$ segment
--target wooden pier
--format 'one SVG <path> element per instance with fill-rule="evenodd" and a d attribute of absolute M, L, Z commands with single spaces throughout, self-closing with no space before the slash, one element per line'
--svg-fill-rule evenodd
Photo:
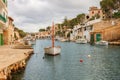
<path fill-rule="evenodd" d="M 1 46 L 0 49 L 0 80 L 11 80 L 11 73 L 16 72 L 20 69 L 21 69 L 25 68 L 27 59 L 29 58 L 32 53 L 33 55 L 33 50 L 31 49 L 13 49 L 9 47 L 11 46 Z"/>

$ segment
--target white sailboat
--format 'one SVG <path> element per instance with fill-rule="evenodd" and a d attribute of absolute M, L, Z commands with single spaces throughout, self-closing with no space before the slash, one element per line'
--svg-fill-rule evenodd
<path fill-rule="evenodd" d="M 45 54 L 52 55 L 54 56 L 60 54 L 61 50 L 61 47 L 59 46 L 54 46 L 54 40 L 55 42 L 54 35 L 54 24 L 53 22 L 52 29 L 52 45 L 53 46 L 44 48 Z"/>

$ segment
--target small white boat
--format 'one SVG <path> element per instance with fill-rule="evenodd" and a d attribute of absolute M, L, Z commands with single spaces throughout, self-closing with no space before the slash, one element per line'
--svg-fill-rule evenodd
<path fill-rule="evenodd" d="M 54 46 L 54 39 L 55 41 L 54 36 L 54 24 L 53 22 L 52 31 L 52 47 L 48 47 L 44 48 L 45 54 L 54 56 L 60 54 L 61 50 L 61 47 L 59 46 Z"/>
<path fill-rule="evenodd" d="M 78 39 L 74 42 L 78 43 L 83 44 L 87 43 L 87 40 L 85 39 Z"/>
<path fill-rule="evenodd" d="M 62 42 L 63 42 L 67 41 L 64 39 L 59 40 Z"/>
<path fill-rule="evenodd" d="M 61 47 L 60 46 L 56 46 L 54 47 L 50 47 L 44 48 L 45 52 L 45 54 L 52 55 L 54 56 L 60 54 L 61 50 Z"/>
<path fill-rule="evenodd" d="M 59 41 L 64 42 L 68 42 L 70 40 L 68 39 L 64 39 L 64 38 Z"/>
<path fill-rule="evenodd" d="M 94 44 L 99 45 L 104 45 L 102 46 L 106 45 L 105 46 L 109 44 L 107 43 L 109 42 L 105 41 L 102 40 L 97 42 Z"/>

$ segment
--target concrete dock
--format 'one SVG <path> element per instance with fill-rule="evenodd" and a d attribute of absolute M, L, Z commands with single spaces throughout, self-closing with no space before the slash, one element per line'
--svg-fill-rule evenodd
<path fill-rule="evenodd" d="M 109 45 L 120 45 L 120 40 L 115 41 L 109 42 Z"/>
<path fill-rule="evenodd" d="M 26 61 L 30 56 L 33 52 L 33 49 L 13 49 L 9 46 L 0 46 L 0 80 L 11 80 L 7 78 L 11 76 L 12 75 L 10 75 L 12 71 L 15 71 L 19 69 L 20 68 L 21 68 L 25 67 Z"/>

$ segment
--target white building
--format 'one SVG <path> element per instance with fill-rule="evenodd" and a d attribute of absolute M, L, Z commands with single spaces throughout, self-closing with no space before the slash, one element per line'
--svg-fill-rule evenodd
<path fill-rule="evenodd" d="M 82 25 L 78 25 L 74 26 L 74 27 L 71 34 L 70 35 L 70 40 L 75 40 L 82 37 Z"/>
<path fill-rule="evenodd" d="M 75 40 L 81 38 L 85 38 L 89 43 L 90 41 L 90 31 L 91 33 L 94 29 L 93 24 L 94 24 L 101 21 L 101 19 L 97 19 L 95 20 L 94 20 L 87 22 L 84 24 L 74 26 L 74 27 L 71 34 L 70 35 L 70 40 Z"/>

